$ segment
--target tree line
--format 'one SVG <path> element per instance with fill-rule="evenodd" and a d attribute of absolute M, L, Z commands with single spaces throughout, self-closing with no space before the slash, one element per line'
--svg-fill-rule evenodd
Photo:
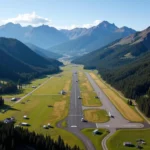
<path fill-rule="evenodd" d="M 27 129 L 26 129 L 19 127 L 15 127 L 14 129 L 14 125 L 10 123 L 9 124 L 5 124 L 1 122 L 0 123 L 0 150 L 19 150 L 24 149 L 31 150 L 29 149 L 38 150 L 79 150 L 81 149 L 77 146 L 71 147 L 63 141 L 63 139 L 59 136 L 57 140 L 53 140 L 50 136 L 45 136 L 41 134 L 38 134 L 34 132 L 31 132 Z"/>
<path fill-rule="evenodd" d="M 4 94 L 15 93 L 18 91 L 17 84 L 14 83 L 10 81 L 8 82 L 0 82 L 0 94 Z"/>
<path fill-rule="evenodd" d="M 3 106 L 4 104 L 4 98 L 3 100 L 2 96 L 0 96 L 0 106 Z"/>

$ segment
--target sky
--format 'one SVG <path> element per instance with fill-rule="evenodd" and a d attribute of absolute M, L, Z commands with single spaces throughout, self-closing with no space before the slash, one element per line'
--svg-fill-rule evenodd
<path fill-rule="evenodd" d="M 150 17 L 149 19 L 150 11 L 150 0 L 0 0 L 0 25 L 5 24 L 9 22 L 18 23 L 24 26 L 30 25 L 34 26 L 38 26 L 44 24 L 55 27 L 59 29 L 72 29 L 76 27 L 83 27 L 88 28 L 96 25 L 105 20 L 111 23 L 114 23 L 117 27 L 127 26 L 136 30 L 139 31 L 143 30 L 149 26 L 150 26 Z"/>

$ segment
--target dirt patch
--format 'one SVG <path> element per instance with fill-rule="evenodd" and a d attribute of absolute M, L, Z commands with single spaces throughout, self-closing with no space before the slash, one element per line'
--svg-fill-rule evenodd
<path fill-rule="evenodd" d="M 64 101 L 55 102 L 53 111 L 49 121 L 51 122 L 55 122 L 56 120 L 60 120 L 60 119 L 64 114 L 66 102 L 66 100 L 62 100 Z"/>
<path fill-rule="evenodd" d="M 106 93 L 108 97 L 113 103 L 119 111 L 123 114 L 126 119 L 137 122 L 140 121 L 142 121 L 142 118 L 131 108 L 118 96 L 111 90 L 109 89 L 104 89 L 105 95 Z"/>
<path fill-rule="evenodd" d="M 82 93 L 83 105 L 88 106 L 89 105 L 88 98 L 88 93 Z"/>
<path fill-rule="evenodd" d="M 90 75 L 96 82 L 102 89 L 107 89 L 108 88 L 104 83 L 100 81 L 98 77 L 93 73 L 90 73 Z"/>
<path fill-rule="evenodd" d="M 65 85 L 63 89 L 66 91 L 69 91 L 70 90 L 70 86 L 71 80 L 68 80 Z"/>
<path fill-rule="evenodd" d="M 88 78 L 84 78 L 84 83 L 83 81 L 82 86 L 85 86 L 88 91 L 93 91 L 93 90 L 88 80 L 86 79 Z"/>

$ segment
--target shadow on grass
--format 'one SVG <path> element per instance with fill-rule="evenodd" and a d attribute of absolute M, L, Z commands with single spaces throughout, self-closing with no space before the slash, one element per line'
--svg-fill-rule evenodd
<path fill-rule="evenodd" d="M 3 113 L 4 113 L 9 110 L 17 111 L 21 111 L 20 110 L 12 107 L 8 105 L 4 104 L 3 106 L 0 106 L 0 112 Z"/>
<path fill-rule="evenodd" d="M 52 105 L 48 105 L 48 107 L 54 107 Z"/>

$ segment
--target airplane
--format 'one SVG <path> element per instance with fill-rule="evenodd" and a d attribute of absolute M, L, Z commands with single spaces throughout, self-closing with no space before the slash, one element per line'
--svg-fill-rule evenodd
<path fill-rule="evenodd" d="M 114 116 L 109 112 L 108 111 L 108 115 L 110 118 L 114 118 Z"/>

